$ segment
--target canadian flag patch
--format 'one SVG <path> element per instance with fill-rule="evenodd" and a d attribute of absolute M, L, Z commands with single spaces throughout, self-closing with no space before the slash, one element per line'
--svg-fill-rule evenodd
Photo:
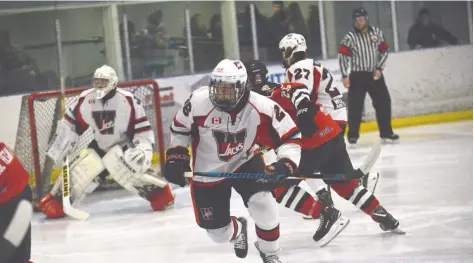
<path fill-rule="evenodd" d="M 212 124 L 221 124 L 221 118 L 219 117 L 213 117 L 212 120 Z"/>

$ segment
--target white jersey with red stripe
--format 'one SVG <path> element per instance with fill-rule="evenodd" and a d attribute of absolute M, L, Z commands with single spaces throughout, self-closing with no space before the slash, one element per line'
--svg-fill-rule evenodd
<path fill-rule="evenodd" d="M 342 100 L 342 93 L 336 85 L 332 74 L 318 62 L 312 59 L 306 58 L 308 59 L 301 60 L 295 63 L 288 68 L 286 72 L 288 81 L 304 84 L 309 90 L 311 100 L 322 105 L 335 121 L 339 123 L 347 123 L 347 116 L 345 103 Z"/>
<path fill-rule="evenodd" d="M 126 144 L 139 139 L 144 139 L 153 144 L 155 143 L 154 134 L 144 109 L 140 102 L 132 93 L 119 89 L 112 91 L 102 99 L 97 99 L 93 88 L 81 93 L 78 100 L 67 111 L 65 117 L 68 123 L 79 136 L 90 127 L 94 130 L 94 138 L 100 148 L 106 152 L 116 144 Z"/>
<path fill-rule="evenodd" d="M 290 116 L 275 102 L 268 98 L 253 92 L 247 92 L 236 107 L 235 112 L 230 113 L 218 110 L 209 99 L 209 87 L 205 86 L 192 93 L 190 97 L 176 114 L 171 125 L 171 140 L 170 147 L 185 147 L 192 146 L 193 170 L 199 172 L 235 172 L 241 166 L 255 156 L 255 151 L 258 147 L 256 143 L 259 136 L 269 137 L 274 141 L 277 148 L 277 159 L 286 158 L 298 165 L 300 160 L 301 150 L 301 134 Z M 222 179 L 196 176 L 193 180 L 204 182 L 214 182 Z"/>

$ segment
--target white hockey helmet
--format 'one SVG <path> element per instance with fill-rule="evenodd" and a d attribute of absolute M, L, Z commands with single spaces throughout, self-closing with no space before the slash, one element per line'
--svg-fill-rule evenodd
<path fill-rule="evenodd" d="M 279 44 L 279 48 L 282 53 L 283 60 L 282 61 L 283 67 L 288 68 L 293 63 L 294 63 L 293 55 L 297 52 L 305 52 L 306 54 L 307 48 L 305 37 L 300 34 L 293 33 L 289 33 L 291 34 L 288 34 L 282 38 Z"/>
<path fill-rule="evenodd" d="M 101 99 L 112 90 L 116 89 L 118 82 L 118 78 L 115 70 L 111 67 L 107 65 L 103 65 L 95 70 L 93 77 L 93 86 L 95 90 L 97 95 L 97 99 Z"/>
<path fill-rule="evenodd" d="M 224 59 L 215 67 L 211 74 L 211 81 L 209 87 L 209 91 L 210 99 L 217 108 L 222 111 L 231 111 L 237 104 L 241 100 L 247 89 L 247 72 L 243 62 L 235 60 Z"/>

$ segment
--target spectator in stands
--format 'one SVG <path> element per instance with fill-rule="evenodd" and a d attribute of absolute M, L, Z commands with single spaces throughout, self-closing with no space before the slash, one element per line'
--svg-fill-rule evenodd
<path fill-rule="evenodd" d="M 320 23 L 318 6 L 316 5 L 311 5 L 309 11 L 308 19 L 307 23 L 308 29 L 308 35 L 307 40 L 308 50 L 309 56 L 314 58 L 316 57 L 320 57 L 321 55 L 321 42 Z"/>
<path fill-rule="evenodd" d="M 436 47 L 442 45 L 442 41 L 446 42 L 452 45 L 459 43 L 456 37 L 455 37 L 441 26 L 433 23 L 429 11 L 424 8 L 419 11 L 416 23 L 410 28 L 408 36 L 408 44 L 411 49 Z"/>
<path fill-rule="evenodd" d="M 210 22 L 210 26 L 208 31 L 207 34 L 208 37 L 214 40 L 217 40 L 221 41 L 222 39 L 222 27 L 221 18 L 220 14 L 216 14 L 211 18 Z"/>
<path fill-rule="evenodd" d="M 196 15 L 192 16 L 190 23 L 191 33 L 192 37 L 206 37 L 206 30 L 204 26 L 202 25 L 201 20 L 201 14 L 194 14 Z"/>
<path fill-rule="evenodd" d="M 269 25 L 270 31 L 271 36 L 269 40 L 272 43 L 278 43 L 285 35 L 289 33 L 288 26 L 288 21 L 285 14 L 284 9 L 284 1 L 272 1 L 272 10 L 273 14 L 269 21 Z M 276 44 L 272 44 L 274 45 L 268 47 L 268 56 L 271 61 L 278 61 L 281 57 L 281 53 Z"/>
<path fill-rule="evenodd" d="M 297 33 L 303 35 L 306 40 L 307 36 L 307 30 L 306 26 L 302 12 L 298 3 L 294 2 L 293 2 L 288 6 L 287 15 L 287 20 L 288 28 L 289 32 Z"/>

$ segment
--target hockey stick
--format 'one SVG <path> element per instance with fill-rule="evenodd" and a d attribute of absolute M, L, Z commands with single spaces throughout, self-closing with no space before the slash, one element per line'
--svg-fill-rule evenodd
<path fill-rule="evenodd" d="M 65 214 L 71 217 L 82 220 L 86 220 L 89 216 L 89 214 L 83 211 L 74 208 L 71 204 L 70 192 L 70 188 L 69 181 L 70 183 L 69 166 L 69 162 L 67 154 L 64 160 L 64 164 L 62 170 L 62 198 L 63 210 Z M 62 69 L 63 69 L 62 60 L 62 43 L 61 36 L 60 23 L 59 18 L 55 20 L 56 31 L 57 51 L 59 60 L 60 90 L 61 111 L 61 115 L 63 119 L 66 114 L 66 107 L 65 102 L 66 96 L 65 85 L 65 81 Z"/>
<path fill-rule="evenodd" d="M 70 179 L 69 170 L 69 161 L 67 156 L 64 160 L 64 165 L 62 171 L 62 198 L 63 210 L 65 214 L 69 216 L 80 220 L 84 220 L 88 219 L 89 215 L 88 213 L 77 209 L 72 206 L 70 196 L 70 188 L 69 183 Z"/>
<path fill-rule="evenodd" d="M 310 175 L 305 175 L 301 177 L 286 177 L 286 175 L 278 174 L 272 175 L 264 173 L 232 173 L 210 172 L 192 172 L 186 173 L 186 177 L 201 176 L 219 178 L 246 179 L 254 179 L 279 180 L 283 178 L 287 180 L 295 180 L 316 179 L 339 180 L 348 180 L 359 179 L 366 175 L 370 170 L 373 166 L 377 160 L 380 154 L 381 150 L 381 144 L 377 142 L 373 147 L 361 166 L 353 172 L 348 174 L 341 174 L 317 173 Z"/>

